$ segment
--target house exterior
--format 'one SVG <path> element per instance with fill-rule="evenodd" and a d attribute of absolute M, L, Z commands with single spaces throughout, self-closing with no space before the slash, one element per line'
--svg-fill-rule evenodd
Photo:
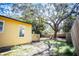
<path fill-rule="evenodd" d="M 32 42 L 32 24 L 23 22 L 21 21 L 19 21 L 15 19 L 4 16 L 0 15 L 0 47 L 12 46 L 17 45 L 24 44 Z"/>

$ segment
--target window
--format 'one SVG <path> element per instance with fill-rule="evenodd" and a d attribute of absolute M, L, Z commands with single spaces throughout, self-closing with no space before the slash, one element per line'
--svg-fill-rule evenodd
<path fill-rule="evenodd" d="M 3 26 L 4 22 L 2 21 L 0 21 L 0 32 L 4 31 L 3 30 Z"/>
<path fill-rule="evenodd" d="M 24 37 L 24 29 L 25 28 L 21 27 L 20 26 L 19 37 Z"/>

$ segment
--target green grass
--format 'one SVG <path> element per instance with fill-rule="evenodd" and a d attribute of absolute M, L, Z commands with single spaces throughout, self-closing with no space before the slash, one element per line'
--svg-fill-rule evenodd
<path fill-rule="evenodd" d="M 55 47 L 52 47 L 52 52 L 51 50 L 52 54 L 53 55 L 66 56 L 70 56 L 77 55 L 75 53 L 75 49 L 72 45 L 71 47 L 71 44 L 69 44 L 65 41 L 67 40 L 47 40 L 43 42 L 46 44 L 50 44 L 52 46 L 53 45 Z"/>

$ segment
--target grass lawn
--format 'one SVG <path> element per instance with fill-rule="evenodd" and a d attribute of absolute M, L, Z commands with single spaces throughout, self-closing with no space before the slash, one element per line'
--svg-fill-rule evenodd
<path fill-rule="evenodd" d="M 69 44 L 65 41 L 67 40 L 47 40 L 43 42 L 46 44 L 50 44 L 51 46 L 51 55 L 55 55 L 59 56 L 57 55 L 62 56 L 70 56 L 77 55 L 75 53 L 75 49 L 70 42 L 70 44 Z M 53 47 L 52 48 L 52 46 L 53 46 Z"/>
<path fill-rule="evenodd" d="M 16 46 L 11 48 L 11 51 L 2 53 L 0 55 L 7 56 L 28 56 L 29 54 L 29 56 L 42 51 L 48 48 L 48 45 L 52 46 L 51 47 L 49 53 L 50 51 L 51 56 L 75 56 L 76 54 L 75 53 L 75 49 L 70 42 L 70 44 L 69 44 L 65 41 L 67 40 L 51 40 L 47 39 L 49 40 L 45 40 L 41 42 L 42 41 L 38 42 L 34 43 L 35 44 L 26 45 Z"/>

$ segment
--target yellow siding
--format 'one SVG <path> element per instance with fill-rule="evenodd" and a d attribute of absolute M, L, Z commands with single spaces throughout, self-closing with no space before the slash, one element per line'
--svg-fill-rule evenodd
<path fill-rule="evenodd" d="M 14 45 L 23 44 L 32 42 L 32 25 L 30 24 L 24 23 L 14 20 L 12 20 L 8 18 L 2 17 L 0 15 L 0 20 L 3 20 L 5 24 L 4 25 L 4 31 L 1 33 L 0 31 L 0 47 L 2 47 Z M 25 28 L 25 36 L 21 38 L 19 36 L 19 29 L 20 25 L 24 26 Z"/>

